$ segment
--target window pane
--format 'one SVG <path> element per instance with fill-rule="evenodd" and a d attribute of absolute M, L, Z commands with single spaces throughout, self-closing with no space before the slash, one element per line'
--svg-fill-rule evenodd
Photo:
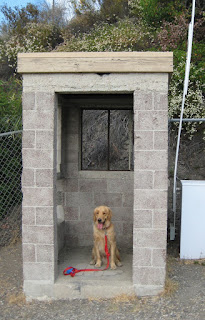
<path fill-rule="evenodd" d="M 110 149 L 110 160 L 109 158 L 110 166 L 110 170 L 133 170 L 133 129 L 132 110 L 110 110 L 110 131 L 109 135 L 110 143 L 109 147 Z"/>
<path fill-rule="evenodd" d="M 82 170 L 108 170 L 108 110 L 83 110 L 82 119 Z"/>

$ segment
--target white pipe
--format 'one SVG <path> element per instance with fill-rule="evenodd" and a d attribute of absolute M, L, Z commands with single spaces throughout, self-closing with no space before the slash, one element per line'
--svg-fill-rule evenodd
<path fill-rule="evenodd" d="M 182 121 L 185 122 L 205 122 L 205 118 L 183 118 Z M 180 119 L 174 118 L 167 120 L 170 122 L 180 122 Z"/>
<path fill-rule="evenodd" d="M 16 131 L 13 131 L 4 133 L 0 133 L 0 137 L 11 135 L 19 133 L 22 133 L 23 131 L 24 130 L 20 130 Z"/>
<path fill-rule="evenodd" d="M 187 94 L 189 77 L 192 47 L 193 33 L 194 22 L 195 8 L 195 0 L 193 0 L 192 3 L 192 16 L 191 21 L 189 25 L 188 41 L 188 45 L 186 61 L 185 75 L 183 93 L 182 103 L 181 110 L 179 125 L 178 132 L 177 143 L 175 161 L 174 175 L 173 194 L 173 205 L 174 221 L 173 226 L 174 230 L 174 234 L 171 240 L 174 240 L 175 238 L 176 215 L 176 188 L 177 172 L 178 160 L 180 143 L 180 139 L 182 127 L 183 116 L 185 100 L 186 94 Z"/>

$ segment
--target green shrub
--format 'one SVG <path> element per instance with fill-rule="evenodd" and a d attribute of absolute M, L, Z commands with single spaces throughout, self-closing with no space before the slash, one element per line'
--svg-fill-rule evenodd
<path fill-rule="evenodd" d="M 22 91 L 22 81 L 14 77 L 12 77 L 7 81 L 0 80 L 0 119 L 1 119 L 6 116 L 14 116 L 21 117 L 22 111 L 21 97 Z M 2 126 L 1 128 L 1 133 L 2 131 Z"/>
<path fill-rule="evenodd" d="M 0 220 L 4 218 L 11 213 L 12 209 L 21 203 L 22 198 L 21 187 L 21 170 L 22 166 L 21 151 L 22 140 L 21 139 L 21 133 L 16 134 L 11 134 L 6 136 L 0 137 L 0 178 L 1 182 L 0 187 Z M 7 120 L 9 124 L 12 120 L 11 117 L 6 117 L 1 119 L 4 121 L 4 126 Z M 15 117 L 13 120 L 14 121 L 18 120 Z"/>
<path fill-rule="evenodd" d="M 69 23 L 67 27 L 67 34 L 71 33 L 73 35 L 90 32 L 93 28 L 94 25 L 98 25 L 106 22 L 110 24 L 116 23 L 119 19 L 123 19 L 128 16 L 128 0 L 83 0 L 79 1 L 75 0 L 71 0 L 71 2 L 75 15 Z"/>
<path fill-rule="evenodd" d="M 173 19 L 181 13 L 184 7 L 180 0 L 132 0 L 132 13 L 137 16 L 141 15 L 143 20 L 149 25 L 150 25 L 156 28 L 160 27 L 163 21 L 169 21 L 167 22 L 173 21 Z"/>
<path fill-rule="evenodd" d="M 0 220 L 9 214 L 8 209 L 11 209 L 21 203 L 22 196 L 21 193 L 21 143 L 21 133 L 16 134 L 11 134 L 0 137 L 0 182 L 1 180 L 0 189 Z M 10 132 L 20 130 L 22 129 L 22 123 L 21 119 L 22 109 L 21 99 L 22 85 L 21 81 L 13 77 L 7 81 L 0 81 L 0 133 Z"/>

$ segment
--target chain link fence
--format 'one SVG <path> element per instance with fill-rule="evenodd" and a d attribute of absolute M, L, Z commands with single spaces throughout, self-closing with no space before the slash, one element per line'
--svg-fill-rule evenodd
<path fill-rule="evenodd" d="M 14 242 L 20 237 L 21 233 L 21 222 L 22 218 L 21 211 L 21 204 L 22 200 L 21 185 L 22 159 L 22 155 L 21 151 L 22 147 L 22 122 L 21 117 L 11 116 L 7 116 L 0 119 L 0 246 L 4 246 Z"/>

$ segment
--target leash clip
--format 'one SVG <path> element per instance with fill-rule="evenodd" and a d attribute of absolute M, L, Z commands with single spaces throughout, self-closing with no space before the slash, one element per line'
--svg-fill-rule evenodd
<path fill-rule="evenodd" d="M 72 275 L 73 271 L 74 273 L 74 268 L 73 267 L 69 267 L 67 268 L 63 271 L 64 276 L 65 275 Z"/>

